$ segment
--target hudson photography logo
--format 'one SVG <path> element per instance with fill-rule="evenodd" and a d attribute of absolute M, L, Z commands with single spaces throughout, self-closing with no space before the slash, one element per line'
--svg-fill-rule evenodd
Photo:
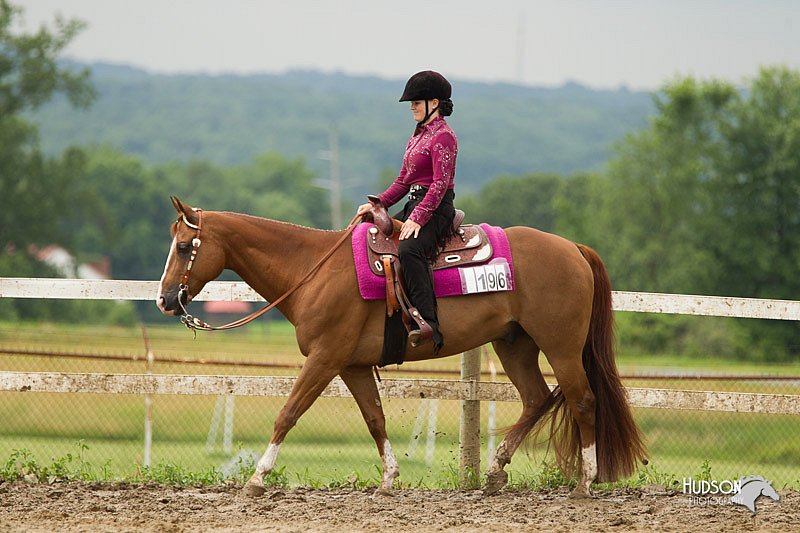
<path fill-rule="evenodd" d="M 752 513 L 756 514 L 756 503 L 760 496 L 768 497 L 775 501 L 779 501 L 780 497 L 768 481 L 761 476 L 748 476 L 735 480 L 716 480 L 683 478 L 682 492 L 690 497 L 690 505 L 708 506 L 713 505 L 740 505 L 749 509 Z"/>

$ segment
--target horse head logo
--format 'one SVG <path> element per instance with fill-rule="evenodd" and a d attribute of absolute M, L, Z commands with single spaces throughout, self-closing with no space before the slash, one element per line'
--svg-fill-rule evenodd
<path fill-rule="evenodd" d="M 734 504 L 742 505 L 748 508 L 752 513 L 756 513 L 756 501 L 761 495 L 766 496 L 775 501 L 780 501 L 780 496 L 766 479 L 760 476 L 748 476 L 740 478 L 739 483 L 740 488 L 738 492 L 731 497 L 730 501 Z"/>

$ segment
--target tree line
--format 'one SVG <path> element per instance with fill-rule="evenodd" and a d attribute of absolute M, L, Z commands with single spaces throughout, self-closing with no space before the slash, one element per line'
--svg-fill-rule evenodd
<path fill-rule="evenodd" d="M 290 158 L 303 157 L 310 169 L 325 177 L 329 163 L 322 152 L 329 150 L 332 130 L 338 131 L 339 168 L 347 186 L 344 195 L 361 198 L 383 168 L 397 166 L 413 126 L 407 103 L 397 103 L 404 81 L 311 72 L 293 72 L 271 75 L 229 76 L 191 75 L 157 75 L 126 67 L 90 63 L 93 84 L 99 96 L 90 109 L 74 109 L 66 98 L 57 96 L 28 116 L 39 126 L 44 152 L 53 156 L 74 145 L 110 144 L 153 165 L 200 158 L 221 166 L 239 165 L 272 150 Z M 454 80 L 455 113 L 448 119 L 460 138 L 459 188 L 473 193 L 497 174 L 521 174 L 532 168 L 563 174 L 600 167 L 608 160 L 610 145 L 626 132 L 642 127 L 653 108 L 649 94 L 642 92 L 594 90 L 575 85 L 547 89 Z"/>
<path fill-rule="evenodd" d="M 475 192 L 457 193 L 456 205 L 466 210 L 469 222 L 484 221 L 501 226 L 526 225 L 593 246 L 604 258 L 616 290 L 795 299 L 800 292 L 796 272 L 800 256 L 800 73 L 783 67 L 763 68 L 744 88 L 720 80 L 676 79 L 652 96 L 655 112 L 646 125 L 616 140 L 609 162 L 599 170 L 567 173 L 537 172 L 496 176 Z M 112 146 L 71 146 L 55 156 L 45 152 L 30 114 L 57 95 L 78 107 L 90 106 L 97 96 L 88 70 L 77 71 L 58 62 L 58 56 L 82 27 L 72 20 L 32 35 L 13 33 L 13 21 L 20 11 L 5 0 L 0 2 L 0 276 L 18 277 L 55 275 L 30 255 L 30 248 L 58 242 L 84 261 L 110 256 L 116 279 L 159 279 L 169 245 L 168 226 L 175 216 L 167 196 L 175 194 L 206 209 L 239 211 L 320 228 L 329 227 L 330 213 L 326 191 L 315 184 L 317 174 L 303 157 L 265 152 L 242 164 L 226 164 L 198 158 L 183 162 L 150 163 L 128 151 Z M 800 352 L 797 323 L 634 314 L 619 314 L 619 335 L 627 347 L 647 353 L 671 352 L 768 360 L 795 360 Z M 76 319 L 118 321 L 153 317 L 143 310 L 91 302 L 40 302 L 0 299 L 0 319 Z M 374 176 L 374 192 L 394 176 L 386 169 Z M 346 199 L 343 211 L 354 210 L 355 201 Z"/>
<path fill-rule="evenodd" d="M 488 184 L 478 198 L 467 200 L 473 218 L 508 224 L 521 224 L 552 231 L 593 246 L 602 254 L 617 290 L 789 299 L 800 296 L 800 278 L 796 275 L 800 258 L 800 73 L 783 67 L 763 68 L 743 89 L 719 80 L 703 81 L 688 77 L 668 83 L 654 97 L 657 112 L 647 127 L 623 137 L 616 145 L 613 156 L 603 172 L 567 175 L 534 174 L 499 178 Z M 800 351 L 798 323 L 748 320 L 712 320 L 640 315 L 626 318 L 643 350 L 663 349 L 669 342 L 683 350 L 733 352 L 739 357 L 778 360 L 796 359 Z"/>

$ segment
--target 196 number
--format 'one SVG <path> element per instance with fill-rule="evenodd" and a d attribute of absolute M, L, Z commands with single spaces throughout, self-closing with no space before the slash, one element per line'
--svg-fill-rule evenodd
<path fill-rule="evenodd" d="M 487 291 L 504 290 L 507 286 L 506 274 L 503 272 L 497 272 L 492 271 L 488 272 L 482 271 L 476 278 L 477 283 L 480 285 L 480 291 L 483 292 Z"/>
<path fill-rule="evenodd" d="M 494 263 L 473 267 L 459 269 L 462 286 L 462 294 L 471 294 L 498 291 L 507 291 L 512 290 L 513 280 L 509 266 L 505 261 L 501 263 Z"/>

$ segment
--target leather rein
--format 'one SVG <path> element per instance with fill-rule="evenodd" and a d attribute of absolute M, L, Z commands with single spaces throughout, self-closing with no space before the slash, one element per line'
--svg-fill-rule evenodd
<path fill-rule="evenodd" d="M 199 217 L 196 225 L 189 222 L 184 213 L 178 218 L 177 222 L 183 221 L 188 227 L 195 230 L 195 236 L 192 240 L 192 251 L 184 274 L 180 284 L 177 297 L 178 303 L 183 313 L 180 318 L 182 323 L 188 328 L 194 331 L 215 331 L 233 329 L 249 323 L 272 309 L 303 285 L 344 242 L 351 234 L 362 217 L 361 215 L 356 215 L 349 223 L 344 233 L 326 254 L 321 257 L 318 261 L 300 281 L 278 298 L 265 307 L 251 314 L 221 326 L 213 326 L 189 314 L 183 301 L 186 296 L 188 306 L 188 282 L 191 270 L 201 244 L 202 208 L 193 208 Z"/>

